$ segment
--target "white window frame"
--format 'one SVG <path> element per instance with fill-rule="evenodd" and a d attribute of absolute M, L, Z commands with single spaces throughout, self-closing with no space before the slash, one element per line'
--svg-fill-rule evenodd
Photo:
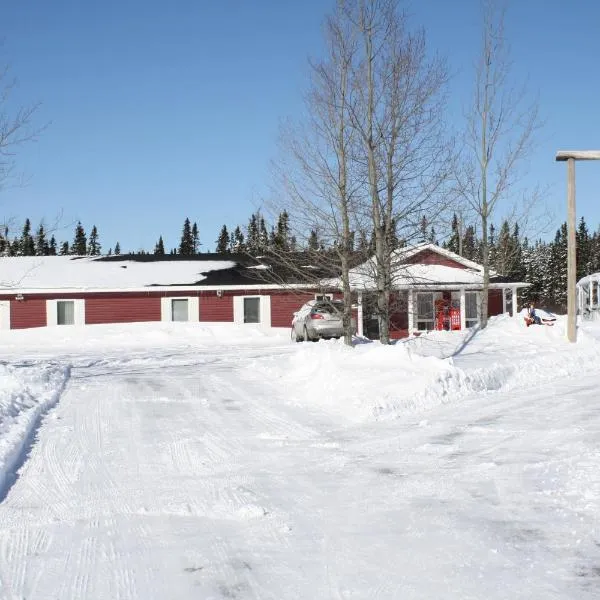
<path fill-rule="evenodd" d="M 199 322 L 199 298 L 196 296 L 167 296 L 161 298 L 161 321 L 166 322 L 173 322 L 172 315 L 172 300 L 188 300 L 188 322 Z"/>
<path fill-rule="evenodd" d="M 5 330 L 11 328 L 10 314 L 10 300 L 2 300 L 0 303 L 0 330 Z"/>
<path fill-rule="evenodd" d="M 61 298 L 46 300 L 46 306 L 47 326 L 51 327 L 58 326 L 62 327 L 66 325 L 58 325 L 57 306 L 59 302 L 74 302 L 74 325 L 85 325 L 85 300 L 83 299 Z"/>
<path fill-rule="evenodd" d="M 233 301 L 234 323 L 250 327 L 271 328 L 271 296 L 267 295 L 243 295 L 241 296 L 234 296 Z M 244 323 L 244 298 L 259 298 L 259 323 Z"/>
<path fill-rule="evenodd" d="M 480 293 L 476 291 L 465 291 L 465 327 L 470 328 L 478 325 L 480 320 L 479 316 L 480 298 Z M 471 294 L 475 296 L 476 317 L 467 317 L 467 297 Z"/>
<path fill-rule="evenodd" d="M 318 301 L 319 300 L 332 300 L 334 299 L 334 295 L 331 293 L 327 293 L 329 294 L 316 294 L 314 295 L 314 299 Z"/>
<path fill-rule="evenodd" d="M 417 331 L 430 331 L 435 329 L 435 308 L 436 292 L 416 292 L 415 305 L 415 323 Z M 419 314 L 419 297 L 424 295 L 431 295 L 431 310 L 432 318 L 430 319 L 421 318 Z M 421 323 L 426 324 L 430 324 L 430 328 L 428 330 L 427 328 L 423 329 L 420 326 Z"/>

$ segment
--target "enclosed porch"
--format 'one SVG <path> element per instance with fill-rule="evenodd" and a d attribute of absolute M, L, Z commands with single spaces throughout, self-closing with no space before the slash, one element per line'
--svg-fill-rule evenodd
<path fill-rule="evenodd" d="M 437 330 L 456 331 L 474 327 L 480 322 L 481 290 L 466 287 L 442 289 L 433 289 L 425 287 L 394 291 L 390 296 L 390 338 L 399 339 L 424 332 Z M 370 291 L 358 292 L 358 334 L 373 339 L 379 339 L 379 328 L 376 295 Z M 517 309 L 517 285 L 504 285 L 490 288 L 488 299 L 488 317 L 507 313 L 515 317 Z"/>

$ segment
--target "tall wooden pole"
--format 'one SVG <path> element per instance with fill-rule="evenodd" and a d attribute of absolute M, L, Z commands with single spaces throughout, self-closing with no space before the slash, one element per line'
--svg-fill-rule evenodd
<path fill-rule="evenodd" d="M 575 189 L 575 160 L 600 160 L 600 150 L 575 151 L 558 151 L 556 155 L 556 161 L 567 161 L 568 167 L 567 196 L 567 307 L 567 339 L 571 342 L 576 342 L 577 331 L 576 326 L 576 316 L 577 312 L 576 299 L 576 212 Z"/>
<path fill-rule="evenodd" d="M 576 329 L 576 266 L 576 201 L 575 178 L 575 158 L 570 157 L 568 161 L 567 204 L 567 338 L 569 342 L 576 342 L 576 338 L 577 334 Z"/>

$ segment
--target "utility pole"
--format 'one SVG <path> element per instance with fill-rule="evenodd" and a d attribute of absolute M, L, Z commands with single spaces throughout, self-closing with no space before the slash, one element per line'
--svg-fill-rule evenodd
<path fill-rule="evenodd" d="M 558 151 L 556 155 L 556 161 L 567 161 L 567 174 L 567 338 L 569 342 L 575 342 L 577 338 L 576 330 L 576 215 L 575 172 L 575 160 L 600 160 L 600 151 Z"/>

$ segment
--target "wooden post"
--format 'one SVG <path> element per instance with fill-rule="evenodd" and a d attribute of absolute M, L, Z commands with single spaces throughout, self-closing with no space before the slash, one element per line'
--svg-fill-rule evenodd
<path fill-rule="evenodd" d="M 576 342 L 576 314 L 577 310 L 576 301 L 576 215 L 575 192 L 575 160 L 600 160 L 600 150 L 593 150 L 591 151 L 558 151 L 556 155 L 556 161 L 567 161 L 568 166 L 567 215 L 567 296 L 567 339 L 571 342 Z"/>
<path fill-rule="evenodd" d="M 575 158 L 568 158 L 568 169 L 567 228 L 567 338 L 569 342 L 576 342 L 576 203 L 575 180 Z"/>
<path fill-rule="evenodd" d="M 362 338 L 364 334 L 364 325 L 363 321 L 364 317 L 363 312 L 363 292 L 359 290 L 358 295 L 357 324 L 357 335 Z"/>
<path fill-rule="evenodd" d="M 413 290 L 409 288 L 408 293 L 408 332 L 409 336 L 413 334 L 414 328 L 414 301 Z"/>

